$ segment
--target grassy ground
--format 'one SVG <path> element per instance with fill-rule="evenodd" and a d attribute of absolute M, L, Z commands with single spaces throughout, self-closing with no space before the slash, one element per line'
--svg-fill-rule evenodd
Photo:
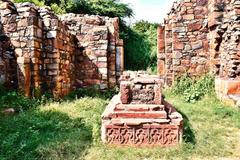
<path fill-rule="evenodd" d="M 62 102 L 52 102 L 21 112 L 17 115 L 13 116 L 0 116 L 0 159 L 3 160 L 7 159 L 12 160 L 23 159 L 51 159 L 55 160 L 62 159 L 115 160 L 147 160 L 164 159 L 168 160 L 205 159 L 223 159 L 225 160 L 240 159 L 240 110 L 224 106 L 213 96 L 208 96 L 194 104 L 187 103 L 179 96 L 175 96 L 166 92 L 167 99 L 176 106 L 179 111 L 183 114 L 185 120 L 184 137 L 184 143 L 173 148 L 142 148 L 120 147 L 114 147 L 103 145 L 100 140 L 100 124 L 101 126 L 100 116 L 108 102 L 108 99 L 99 97 L 85 97 L 75 100 L 66 100 Z"/>

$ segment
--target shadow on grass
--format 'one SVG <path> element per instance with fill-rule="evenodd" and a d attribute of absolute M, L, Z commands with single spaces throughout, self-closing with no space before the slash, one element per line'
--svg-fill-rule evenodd
<path fill-rule="evenodd" d="M 196 143 L 196 138 L 193 130 L 192 127 L 191 123 L 189 121 L 188 117 L 182 112 L 178 110 L 177 111 L 182 115 L 183 119 L 183 139 L 185 143 L 189 143 L 193 145 L 197 144 Z"/>
<path fill-rule="evenodd" d="M 92 132 L 92 128 L 86 126 L 82 119 L 78 118 L 72 119 L 66 114 L 60 112 L 54 111 L 43 111 L 35 110 L 30 112 L 21 114 L 11 117 L 0 117 L 0 131 L 0 159 L 4 160 L 11 159 L 22 159 L 20 160 L 29 159 L 75 159 L 81 157 L 85 154 L 85 151 L 92 142 L 93 141 Z"/>

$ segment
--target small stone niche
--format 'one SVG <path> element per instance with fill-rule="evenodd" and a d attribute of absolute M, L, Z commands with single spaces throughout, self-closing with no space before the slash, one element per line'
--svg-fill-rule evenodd
<path fill-rule="evenodd" d="M 106 108 L 102 116 L 102 139 L 104 143 L 116 145 L 145 146 L 169 146 L 176 145 L 181 142 L 182 137 L 183 121 L 181 114 L 177 112 L 175 108 L 163 99 L 161 90 L 163 82 L 159 77 L 143 74 L 125 74 L 121 76 L 120 89 L 120 93 L 112 98 L 109 104 Z"/>

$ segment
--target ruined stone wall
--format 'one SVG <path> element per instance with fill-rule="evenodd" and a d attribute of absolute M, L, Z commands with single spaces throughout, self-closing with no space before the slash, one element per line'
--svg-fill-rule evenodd
<path fill-rule="evenodd" d="M 18 82 L 17 79 L 17 70 L 16 59 L 14 53 L 14 48 L 9 37 L 15 35 L 16 33 L 16 24 L 17 26 L 16 19 L 17 17 L 15 9 L 11 4 L 5 3 L 1 3 L 0 6 L 0 16 L 1 14 L 0 21 L 1 19 L 0 26 L 0 63 L 1 67 L 0 71 L 1 75 L 0 74 L 1 83 L 2 83 L 8 87 L 12 88 L 16 87 Z"/>
<path fill-rule="evenodd" d="M 31 76 L 30 61 L 35 55 L 35 42 L 34 38 L 35 34 L 34 30 L 36 26 L 34 17 L 36 17 L 36 8 L 25 7 L 25 4 L 16 6 L 10 2 L 1 2 L 1 6 L 0 10 L 1 16 L 1 22 L 3 26 L 2 36 L 3 38 L 3 45 L 5 45 L 3 48 L 2 53 L 4 60 L 7 76 L 8 78 L 5 79 L 5 85 L 6 83 L 12 87 L 16 85 L 18 86 L 20 90 L 24 92 L 28 96 L 30 95 L 31 79 L 30 81 Z"/>
<path fill-rule="evenodd" d="M 33 95 L 34 90 L 40 88 L 41 83 L 40 76 L 41 78 L 40 71 L 40 60 L 41 54 L 42 32 L 42 25 L 41 20 L 39 16 L 38 9 L 35 5 L 28 3 L 21 4 L 16 4 L 15 6 L 17 10 L 17 33 L 16 37 L 10 35 L 10 38 L 15 49 L 15 54 L 17 58 L 18 70 L 18 83 L 20 89 L 24 91 L 27 96 Z"/>
<path fill-rule="evenodd" d="M 68 14 L 61 16 L 62 21 L 68 26 L 71 32 L 77 39 L 76 60 L 75 64 L 76 68 L 76 85 L 82 87 L 98 84 L 102 90 L 116 85 L 116 51 L 119 44 L 119 25 L 118 18 L 113 18 L 97 16 L 81 15 L 72 14 Z"/>
<path fill-rule="evenodd" d="M 187 73 L 191 76 L 200 76 L 205 73 L 210 71 L 216 74 L 216 90 L 217 94 L 220 99 L 229 99 L 229 95 L 234 95 L 232 99 L 236 99 L 236 95 L 240 95 L 240 24 L 240 0 L 181 0 L 180 2 L 175 3 L 171 11 L 165 21 L 163 25 L 159 26 L 158 31 L 158 67 L 159 73 L 165 80 L 166 84 L 171 85 L 174 79 L 183 74 Z"/>
<path fill-rule="evenodd" d="M 159 48 L 158 60 L 160 75 L 166 77 L 166 80 L 169 85 L 171 84 L 175 77 L 183 74 L 188 73 L 193 76 L 196 76 L 200 74 L 205 73 L 208 69 L 208 44 L 207 35 L 208 31 L 207 26 L 207 0 L 184 0 L 174 4 L 172 9 L 165 20 L 164 25 L 160 26 L 158 30 L 159 38 L 158 44 Z"/>
<path fill-rule="evenodd" d="M 209 38 L 211 41 L 211 59 L 216 62 L 215 68 L 217 69 L 216 71 L 220 77 L 231 78 L 235 78 L 239 79 L 240 73 L 240 32 L 239 34 L 240 28 L 240 4 L 239 0 L 225 0 L 221 1 L 209 1 Z"/>
<path fill-rule="evenodd" d="M 11 50 L 9 38 L 4 34 L 4 27 L 2 23 L 0 23 L 0 81 L 1 85 L 3 83 L 10 82 L 10 87 L 11 85 L 11 83 L 14 78 L 9 76 L 11 76 L 10 71 L 10 67 L 11 61 L 13 58 Z"/>
<path fill-rule="evenodd" d="M 53 90 L 54 96 L 63 96 L 70 92 L 73 88 L 74 83 L 75 79 L 74 71 L 75 67 L 74 68 L 75 54 L 74 56 L 75 51 L 75 47 L 74 38 L 69 31 L 67 26 L 63 24 L 57 16 L 48 8 L 39 8 L 40 18 L 41 16 L 43 27 L 43 32 L 42 55 L 42 72 L 43 76 L 42 79 L 43 83 L 43 87 L 46 87 L 45 90 Z"/>
<path fill-rule="evenodd" d="M 209 31 L 211 54 L 211 61 L 215 62 L 213 66 L 213 70 L 218 74 L 215 81 L 215 87 L 217 95 L 219 98 L 228 104 L 232 105 L 236 105 L 240 106 L 240 96 L 239 98 L 240 90 L 240 0 L 224 0 L 222 1 L 210 1 L 209 6 Z"/>
<path fill-rule="evenodd" d="M 55 97 L 60 97 L 66 95 L 72 90 L 79 87 L 87 87 L 95 85 L 99 85 L 101 89 L 106 89 L 112 87 L 116 84 L 118 72 L 116 64 L 117 47 L 123 48 L 122 42 L 119 38 L 118 18 L 112 18 L 96 16 L 80 15 L 69 14 L 65 15 L 60 18 L 53 13 L 48 7 L 37 7 L 30 3 L 26 3 L 14 4 L 9 1 L 0 1 L 0 47 L 0 65 L 3 66 L 0 70 L 0 80 L 5 84 L 19 88 L 27 96 L 37 96 L 42 93 L 49 91 L 53 93 Z M 118 55 L 122 56 L 122 52 Z"/>
<path fill-rule="evenodd" d="M 239 56 L 238 58 L 239 50 L 239 0 L 182 0 L 174 4 L 163 25 L 158 28 L 158 66 L 159 74 L 166 79 L 167 84 L 171 85 L 173 80 L 177 77 L 187 72 L 191 76 L 199 76 L 207 72 L 211 71 L 220 76 L 223 77 L 235 78 L 239 76 Z"/>

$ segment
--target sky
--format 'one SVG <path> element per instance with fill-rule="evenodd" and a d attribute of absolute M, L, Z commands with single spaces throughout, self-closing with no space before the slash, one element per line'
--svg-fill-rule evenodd
<path fill-rule="evenodd" d="M 130 24 L 131 22 L 134 23 L 135 21 L 142 20 L 146 20 L 150 22 L 157 23 L 161 23 L 166 16 L 166 15 L 170 10 L 172 6 L 172 5 L 175 0 L 121 0 L 121 2 L 129 4 L 132 9 L 133 9 L 135 14 L 133 19 L 130 20 Z"/>

